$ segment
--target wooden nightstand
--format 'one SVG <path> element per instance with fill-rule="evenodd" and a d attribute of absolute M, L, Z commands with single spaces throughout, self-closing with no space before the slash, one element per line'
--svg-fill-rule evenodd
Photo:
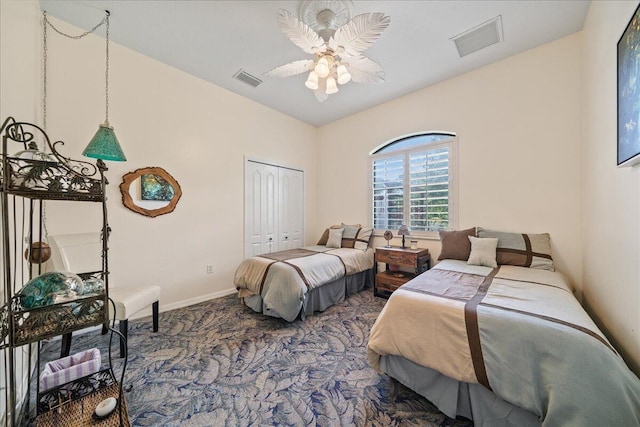
<path fill-rule="evenodd" d="M 375 248 L 375 258 L 374 267 L 376 271 L 374 289 L 374 295 L 377 296 L 387 298 L 398 288 L 403 284 L 430 268 L 430 255 L 428 249 L 424 248 L 413 249 L 394 246 L 392 247 L 379 247 Z M 412 272 L 400 271 L 390 271 L 389 265 L 395 265 L 409 267 L 413 270 Z M 386 263 L 386 270 L 381 272 L 377 272 L 378 263 Z"/>

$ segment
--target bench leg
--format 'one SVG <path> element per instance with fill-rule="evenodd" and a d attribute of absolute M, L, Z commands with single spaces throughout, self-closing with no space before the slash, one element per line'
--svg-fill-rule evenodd
<path fill-rule="evenodd" d="M 62 336 L 62 339 L 60 357 L 61 358 L 69 356 L 71 346 L 72 334 L 73 333 L 67 333 Z"/>
<path fill-rule="evenodd" d="M 126 340 L 128 336 L 127 332 L 128 330 L 128 319 L 124 319 L 119 321 L 119 329 L 120 333 L 124 336 L 125 340 L 125 341 L 119 340 L 120 342 L 120 358 L 124 358 L 126 352 Z"/>
<path fill-rule="evenodd" d="M 153 330 L 154 332 L 158 332 L 159 326 L 159 318 L 158 320 L 159 312 L 159 302 L 157 301 L 152 304 Z"/>

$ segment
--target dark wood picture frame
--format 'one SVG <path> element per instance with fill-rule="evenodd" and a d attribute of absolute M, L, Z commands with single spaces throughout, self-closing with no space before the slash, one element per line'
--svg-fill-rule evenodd
<path fill-rule="evenodd" d="M 639 4 L 617 43 L 617 166 L 622 167 L 631 166 L 640 163 L 640 40 L 640 6 Z"/>

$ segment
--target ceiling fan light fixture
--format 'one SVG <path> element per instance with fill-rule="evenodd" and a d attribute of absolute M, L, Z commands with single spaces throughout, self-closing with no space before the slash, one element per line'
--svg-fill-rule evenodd
<path fill-rule="evenodd" d="M 318 77 L 325 78 L 329 75 L 330 71 L 329 64 L 326 56 L 322 56 L 318 61 L 314 69 L 315 72 L 317 73 Z"/>
<path fill-rule="evenodd" d="M 278 25 L 291 41 L 305 52 L 314 55 L 313 59 L 298 60 L 276 67 L 265 74 L 270 77 L 287 77 L 309 72 L 305 86 L 313 91 L 318 102 L 324 102 L 330 95 L 339 91 L 338 84 L 342 85 L 352 81 L 358 83 L 380 83 L 384 81 L 384 72 L 380 64 L 362 55 L 380 36 L 390 23 L 390 17 L 382 13 L 364 13 L 351 19 L 351 10 L 352 2 L 348 0 L 305 0 L 300 15 L 302 19 L 298 19 L 285 9 L 278 9 Z"/>
<path fill-rule="evenodd" d="M 337 83 L 341 85 L 348 83 L 351 79 L 351 75 L 348 70 L 346 66 L 342 64 L 340 64 L 337 68 L 336 72 L 337 74 Z"/>
<path fill-rule="evenodd" d="M 309 74 L 308 78 L 305 83 L 306 87 L 312 90 L 317 90 L 318 88 L 318 75 L 315 71 L 311 71 Z"/>
<path fill-rule="evenodd" d="M 329 77 L 326 81 L 326 94 L 330 95 L 333 94 L 337 93 L 339 90 L 337 86 L 336 81 L 333 77 Z"/>

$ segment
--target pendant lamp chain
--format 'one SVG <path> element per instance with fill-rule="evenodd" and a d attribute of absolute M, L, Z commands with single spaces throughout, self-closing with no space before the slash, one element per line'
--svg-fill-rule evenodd
<path fill-rule="evenodd" d="M 47 128 L 47 60 L 48 56 L 47 35 L 47 14 L 45 10 L 43 13 L 44 18 L 43 21 L 43 128 L 46 132 Z M 45 150 L 48 148 L 44 146 Z"/>
<path fill-rule="evenodd" d="M 106 57 L 105 72 L 105 96 L 106 116 L 105 120 L 107 124 L 109 121 L 109 18 L 110 14 L 107 10 L 105 20 L 106 18 L 106 52 L 105 59 Z"/>

